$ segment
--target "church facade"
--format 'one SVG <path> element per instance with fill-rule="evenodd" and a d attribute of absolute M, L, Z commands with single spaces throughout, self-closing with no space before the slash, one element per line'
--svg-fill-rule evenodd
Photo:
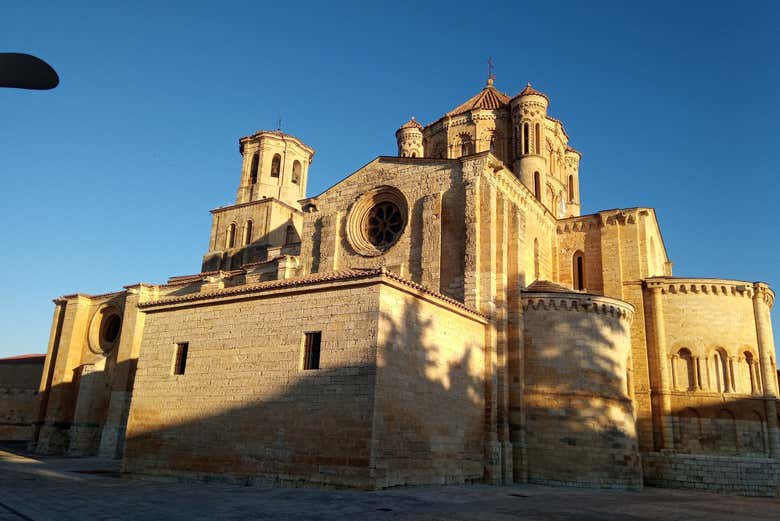
<path fill-rule="evenodd" d="M 416 484 L 480 482 L 527 482 L 638 489 L 645 484 L 772 496 L 780 486 L 780 449 L 777 372 L 770 312 L 776 295 L 764 282 L 675 277 L 653 208 L 626 208 L 581 215 L 579 159 L 561 122 L 548 114 L 549 98 L 529 85 L 512 97 L 498 90 L 490 79 L 478 94 L 426 126 L 412 119 L 396 131 L 398 156 L 380 156 L 317 196 L 305 195 L 314 150 L 296 137 L 277 131 L 261 131 L 240 139 L 241 173 L 235 205 L 214 210 L 209 245 L 198 274 L 173 277 L 165 284 L 135 284 L 105 295 L 73 294 L 57 298 L 32 444 L 36 452 L 123 458 L 123 473 L 135 476 L 157 475 L 377 488 Z"/>

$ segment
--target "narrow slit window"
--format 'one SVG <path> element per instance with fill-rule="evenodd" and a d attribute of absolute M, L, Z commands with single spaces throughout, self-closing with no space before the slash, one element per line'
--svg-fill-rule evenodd
<path fill-rule="evenodd" d="M 542 198 L 541 187 L 540 176 L 539 172 L 534 172 L 534 195 L 537 200 L 541 202 Z"/>
<path fill-rule="evenodd" d="M 541 148 L 540 141 L 541 135 L 540 124 L 536 122 L 534 129 L 534 152 L 537 154 L 541 154 Z"/>
<path fill-rule="evenodd" d="M 254 185 L 257 181 L 259 158 L 256 152 L 252 157 L 250 171 L 250 183 Z"/>
<path fill-rule="evenodd" d="M 304 370 L 314 370 L 320 368 L 321 332 L 309 332 L 305 334 L 304 349 Z"/>
<path fill-rule="evenodd" d="M 176 375 L 182 375 L 185 373 L 188 351 L 188 342 L 181 343 L 176 343 L 176 351 L 173 372 Z"/>
<path fill-rule="evenodd" d="M 524 122 L 523 127 L 523 137 L 522 135 L 523 143 L 523 154 L 528 154 L 529 152 L 529 124 Z"/>

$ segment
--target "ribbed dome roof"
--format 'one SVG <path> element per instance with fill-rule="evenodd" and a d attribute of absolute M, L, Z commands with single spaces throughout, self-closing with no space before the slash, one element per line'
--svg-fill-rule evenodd
<path fill-rule="evenodd" d="M 541 96 L 548 100 L 549 103 L 549 98 L 543 93 L 538 91 L 531 86 L 530 81 L 523 90 L 519 93 L 518 92 L 518 96 L 535 95 Z"/>
<path fill-rule="evenodd" d="M 413 116 L 410 120 L 400 127 L 400 129 L 404 129 L 413 128 L 421 129 L 424 127 L 420 123 L 416 121 L 414 117 Z"/>
<path fill-rule="evenodd" d="M 477 94 L 445 115 L 449 116 L 453 116 L 477 109 L 485 109 L 490 110 L 497 109 L 509 103 L 510 97 L 496 89 L 493 85 L 492 80 L 489 80 L 486 86 Z"/>

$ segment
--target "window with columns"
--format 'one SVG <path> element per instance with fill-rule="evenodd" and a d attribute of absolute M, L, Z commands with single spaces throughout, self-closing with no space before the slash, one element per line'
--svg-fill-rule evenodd
<path fill-rule="evenodd" d="M 251 243 L 253 222 L 252 220 L 248 220 L 245 225 L 244 231 L 243 244 L 245 246 L 250 244 Z"/>
<path fill-rule="evenodd" d="M 673 357 L 673 378 L 674 388 L 678 390 L 691 391 L 696 390 L 696 381 L 695 374 L 696 372 L 694 359 L 690 350 L 686 348 L 681 348 Z"/>
<path fill-rule="evenodd" d="M 229 249 L 235 246 L 236 223 L 231 223 L 228 227 L 226 235 L 226 248 Z"/>

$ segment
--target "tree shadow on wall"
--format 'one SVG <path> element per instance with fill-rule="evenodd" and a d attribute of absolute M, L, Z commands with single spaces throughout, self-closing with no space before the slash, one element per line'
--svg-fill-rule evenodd
<path fill-rule="evenodd" d="M 615 340 L 628 333 L 616 318 L 599 320 L 605 316 L 592 310 L 570 310 L 566 295 L 562 294 L 560 298 L 542 298 L 526 309 L 525 320 L 539 322 L 528 326 L 525 338 L 525 387 L 524 391 L 525 423 L 524 435 L 527 445 L 529 481 L 533 482 L 640 488 L 642 484 L 635 423 L 627 386 L 627 352 L 619 352 Z M 541 301 L 557 301 L 555 306 L 542 305 Z M 523 428 L 514 424 L 513 429 Z"/>
<path fill-rule="evenodd" d="M 446 324 L 435 324 L 419 303 L 408 298 L 396 313 L 375 312 L 376 325 L 355 322 L 352 327 L 384 330 L 386 341 L 378 349 L 369 342 L 359 346 L 346 335 L 338 342 L 323 329 L 320 370 L 301 370 L 302 341 L 289 344 L 284 357 L 274 361 L 255 348 L 242 357 L 240 349 L 231 351 L 241 366 L 226 366 L 223 357 L 208 364 L 214 349 L 229 349 L 222 334 L 245 335 L 235 326 L 214 333 L 213 345 L 190 344 L 187 372 L 181 376 L 159 374 L 154 380 L 139 378 L 134 398 L 131 429 L 125 447 L 124 472 L 136 475 L 176 475 L 210 479 L 216 477 L 242 482 L 283 482 L 372 488 L 408 484 L 464 482 L 483 478 L 483 388 L 480 345 L 435 332 Z M 346 348 L 353 362 L 329 363 L 337 355 L 343 357 Z M 145 370 L 142 352 L 139 369 L 142 374 Z M 442 341 L 451 338 L 451 346 Z M 201 373 L 197 367 L 209 367 Z M 305 330 L 301 323 L 300 339 Z"/>

